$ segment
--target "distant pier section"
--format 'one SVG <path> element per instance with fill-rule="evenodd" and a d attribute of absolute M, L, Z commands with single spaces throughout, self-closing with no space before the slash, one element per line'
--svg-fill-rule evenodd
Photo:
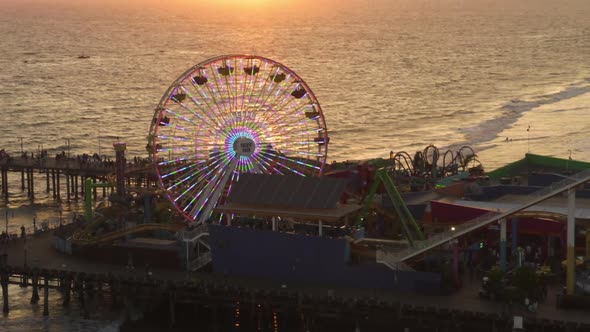
<path fill-rule="evenodd" d="M 5 201 L 9 201 L 9 191 L 14 189 L 9 186 L 19 182 L 14 177 L 20 176 L 20 190 L 26 190 L 31 200 L 35 200 L 35 190 L 39 190 L 36 186 L 41 186 L 57 200 L 76 200 L 80 197 L 84 197 L 85 188 L 84 184 L 86 179 L 91 179 L 93 183 L 102 182 L 116 183 L 116 164 L 114 159 L 96 154 L 86 154 L 70 156 L 64 152 L 50 157 L 45 151 L 35 155 L 21 152 L 17 157 L 7 153 L 2 149 L 0 153 L 0 194 Z M 157 179 L 152 163 L 146 158 L 135 157 L 126 161 L 124 178 L 128 186 L 133 186 L 150 188 L 155 186 Z M 97 188 L 93 187 L 93 198 L 97 198 Z M 107 188 L 102 188 L 105 197 Z M 42 181 L 45 177 L 44 186 Z"/>

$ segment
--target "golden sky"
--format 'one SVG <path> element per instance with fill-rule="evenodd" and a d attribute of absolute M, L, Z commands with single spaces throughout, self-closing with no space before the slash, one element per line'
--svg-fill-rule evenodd
<path fill-rule="evenodd" d="M 22 14 L 31 15 L 70 16 L 74 15 L 81 17 L 104 15 L 120 18 L 129 15 L 136 16 L 167 17 L 175 16 L 182 17 L 191 17 L 197 20 L 234 20 L 241 22 L 266 22 L 270 21 L 288 25 L 295 20 L 320 20 L 337 14 L 344 17 L 356 15 L 359 11 L 357 7 L 372 6 L 379 2 L 416 1 L 429 1 L 427 0 L 0 0 L 0 16 L 17 17 Z"/>
<path fill-rule="evenodd" d="M 250 10 L 253 12 L 241 12 L 244 14 L 255 14 L 259 11 L 272 11 L 295 10 L 302 9 L 316 11 L 323 11 L 341 8 L 359 4 L 364 5 L 383 0 L 0 0 L 0 7 L 6 6 L 24 9 L 31 9 L 40 10 L 48 8 L 54 8 L 69 7 L 79 9 L 101 9 L 142 10 L 154 10 L 178 12 L 199 10 L 216 11 L 239 11 Z"/>

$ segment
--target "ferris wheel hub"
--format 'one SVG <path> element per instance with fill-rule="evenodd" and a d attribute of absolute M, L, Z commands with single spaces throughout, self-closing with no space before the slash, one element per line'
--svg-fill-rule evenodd
<path fill-rule="evenodd" d="M 253 139 L 243 136 L 235 140 L 234 145 L 233 143 L 233 148 L 236 154 L 236 156 L 241 157 L 241 156 L 248 157 L 252 155 L 255 152 L 256 148 L 256 144 Z"/>

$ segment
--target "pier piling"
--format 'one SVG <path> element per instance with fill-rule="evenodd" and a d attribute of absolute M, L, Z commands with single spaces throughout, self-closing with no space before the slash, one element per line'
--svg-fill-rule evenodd
<path fill-rule="evenodd" d="M 5 167 L 3 167 L 1 171 L 2 185 L 2 190 L 4 194 L 6 202 L 7 200 L 8 202 L 8 187 L 7 168 Z"/>
<path fill-rule="evenodd" d="M 169 327 L 173 327 L 175 324 L 175 304 L 174 293 L 172 292 L 170 292 L 169 299 L 169 312 L 170 316 L 169 323 Z"/>
<path fill-rule="evenodd" d="M 34 200 L 35 196 L 34 189 L 34 169 L 32 168 L 30 168 L 30 187 L 31 195 L 30 193 L 31 200 Z"/>
<path fill-rule="evenodd" d="M 66 179 L 66 194 L 67 202 L 70 202 L 70 176 L 67 172 L 65 175 Z"/>
<path fill-rule="evenodd" d="M 77 202 L 78 198 L 78 190 L 79 192 L 78 185 L 78 176 L 74 176 L 74 198 Z"/>
<path fill-rule="evenodd" d="M 52 184 L 52 192 L 53 198 L 56 198 L 57 193 L 56 192 L 56 183 L 55 170 L 53 169 L 51 170 Z"/>
<path fill-rule="evenodd" d="M 40 298 L 38 292 L 38 286 L 39 288 L 38 282 L 39 280 L 38 279 L 39 277 L 37 272 L 34 272 L 33 276 L 32 277 L 32 282 L 33 290 L 30 302 L 32 304 L 37 304 Z"/>
<path fill-rule="evenodd" d="M 4 313 L 8 313 L 9 311 L 8 296 L 8 281 L 9 279 L 8 272 L 4 271 L 3 270 L 0 277 L 1 289 L 2 287 L 3 301 L 3 311 Z"/>
<path fill-rule="evenodd" d="M 58 168 L 56 171 L 56 196 L 57 200 L 61 200 L 60 191 L 60 171 Z"/>
<path fill-rule="evenodd" d="M 44 306 L 43 315 L 46 316 L 49 314 L 48 305 L 49 301 L 48 300 L 49 292 L 48 294 L 49 286 L 49 282 L 48 284 L 49 278 L 47 274 L 44 277 Z"/>

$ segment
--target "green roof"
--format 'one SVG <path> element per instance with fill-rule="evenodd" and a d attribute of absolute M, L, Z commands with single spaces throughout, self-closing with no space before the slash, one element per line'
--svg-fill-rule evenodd
<path fill-rule="evenodd" d="M 519 173 L 535 170 L 554 171 L 558 171 L 565 172 L 570 171 L 576 173 L 590 168 L 590 163 L 579 161 L 532 154 L 527 153 L 524 158 L 499 168 L 486 174 L 492 179 L 498 179 L 504 177 L 515 175 Z"/>

